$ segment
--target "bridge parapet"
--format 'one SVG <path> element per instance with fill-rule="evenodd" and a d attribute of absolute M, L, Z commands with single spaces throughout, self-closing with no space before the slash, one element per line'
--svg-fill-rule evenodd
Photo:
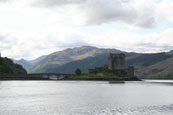
<path fill-rule="evenodd" d="M 58 80 L 66 78 L 71 75 L 73 74 L 68 74 L 54 73 L 33 73 L 35 74 L 31 74 L 19 75 L 0 75 L 0 79 L 34 79 L 32 80 L 37 79 L 41 79 L 39 80 L 44 79 L 57 79 Z"/>
<path fill-rule="evenodd" d="M 73 75 L 74 74 L 70 74 L 58 73 L 36 73 L 32 74 L 26 74 L 30 76 L 28 77 L 40 77 L 50 79 L 63 79 L 69 76 Z"/>

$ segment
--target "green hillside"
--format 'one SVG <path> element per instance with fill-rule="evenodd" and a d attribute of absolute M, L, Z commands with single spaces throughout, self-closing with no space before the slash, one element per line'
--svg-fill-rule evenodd
<path fill-rule="evenodd" d="M 44 72 L 50 70 L 51 70 L 58 67 L 71 62 L 74 61 L 82 60 L 90 57 L 94 57 L 100 54 L 112 52 L 114 53 L 118 53 L 121 51 L 114 49 L 107 49 L 99 48 L 88 46 L 83 46 L 81 47 L 74 48 L 72 49 L 68 49 L 61 51 L 55 52 L 47 56 L 47 57 L 36 64 L 28 69 L 28 72 L 31 73 L 37 73 Z"/>
<path fill-rule="evenodd" d="M 128 53 L 126 53 L 126 66 L 134 66 L 135 68 L 135 75 L 141 78 L 150 78 L 148 79 L 155 78 L 163 78 L 168 79 L 166 78 L 172 79 L 173 77 L 173 56 L 170 54 L 164 53 L 146 54 Z M 86 59 L 75 61 L 65 64 L 61 66 L 55 66 L 57 65 L 52 66 L 52 68 L 46 70 L 45 72 L 57 72 L 64 73 L 74 73 L 75 69 L 80 67 L 83 72 L 87 72 L 88 70 L 88 68 L 94 68 L 100 66 L 104 64 L 107 64 L 108 58 L 108 53 L 104 53 L 106 54 L 101 54 L 94 57 L 90 57 Z"/>
<path fill-rule="evenodd" d="M 140 77 L 143 78 L 147 78 L 152 79 L 156 78 L 163 79 L 173 79 L 173 53 L 167 52 L 168 53 L 163 53 L 147 54 L 136 54 L 137 56 L 132 57 L 134 58 L 129 58 L 127 57 L 126 65 L 131 65 L 135 66 L 135 70 L 136 70 L 135 74 Z"/>
<path fill-rule="evenodd" d="M 173 57 L 168 59 L 167 59 L 160 62 L 152 65 L 145 68 L 144 67 L 142 74 L 144 75 L 141 77 L 151 79 L 152 77 L 152 79 L 156 78 L 163 79 L 173 79 Z"/>
<path fill-rule="evenodd" d="M 53 67 L 48 69 L 44 72 L 50 73 L 48 72 L 53 73 L 74 73 L 76 69 L 76 68 L 80 68 L 82 71 L 83 72 L 88 72 L 88 68 L 94 68 L 98 66 L 102 66 L 100 65 L 105 64 L 107 63 L 107 59 L 108 53 L 103 53 L 105 54 L 101 54 L 94 57 L 90 57 L 82 60 L 74 61 L 71 62 L 63 65 L 61 66 L 55 66 L 57 65 L 51 66 Z"/>
<path fill-rule="evenodd" d="M 14 64 L 12 60 L 8 58 L 5 57 L 5 58 L 0 57 L 0 74 L 27 74 L 26 70 L 20 65 L 18 64 Z"/>
<path fill-rule="evenodd" d="M 77 69 L 75 68 L 79 68 L 84 72 L 88 72 L 88 69 L 95 68 L 108 63 L 108 56 L 110 52 L 115 53 L 119 53 L 122 51 L 114 49 L 109 49 L 97 48 L 88 46 L 84 46 L 82 47 L 75 48 L 71 49 L 68 49 L 51 54 L 41 61 L 32 67 L 30 68 L 29 72 L 34 73 L 46 72 L 47 73 L 73 73 Z M 126 56 L 126 66 L 134 66 L 135 68 L 135 75 L 141 78 L 151 78 L 149 79 L 156 78 L 173 79 L 173 51 L 169 52 L 156 53 L 144 54 L 142 53 L 124 52 Z"/>

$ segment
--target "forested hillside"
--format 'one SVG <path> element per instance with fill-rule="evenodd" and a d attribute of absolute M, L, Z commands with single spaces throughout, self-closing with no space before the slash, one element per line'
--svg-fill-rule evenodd
<path fill-rule="evenodd" d="M 26 70 L 20 65 L 18 64 L 12 63 L 14 62 L 10 59 L 5 57 L 5 58 L 0 57 L 0 74 L 27 74 Z"/>

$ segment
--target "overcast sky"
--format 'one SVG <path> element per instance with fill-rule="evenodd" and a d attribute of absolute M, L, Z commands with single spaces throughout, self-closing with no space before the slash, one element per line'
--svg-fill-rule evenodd
<path fill-rule="evenodd" d="M 47 54 L 67 48 L 71 48 L 80 46 L 85 45 L 107 48 L 114 48 L 126 51 L 145 52 L 159 52 L 173 50 L 173 0 L 0 0 L 0 50 L 3 56 L 6 56 L 17 59 L 23 58 L 28 59 L 33 59 L 39 56 Z"/>

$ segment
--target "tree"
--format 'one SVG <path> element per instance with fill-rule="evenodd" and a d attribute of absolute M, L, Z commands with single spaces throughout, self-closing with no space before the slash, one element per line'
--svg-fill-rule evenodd
<path fill-rule="evenodd" d="M 81 71 L 78 67 L 75 71 L 75 74 L 79 76 L 80 74 L 81 76 Z"/>

